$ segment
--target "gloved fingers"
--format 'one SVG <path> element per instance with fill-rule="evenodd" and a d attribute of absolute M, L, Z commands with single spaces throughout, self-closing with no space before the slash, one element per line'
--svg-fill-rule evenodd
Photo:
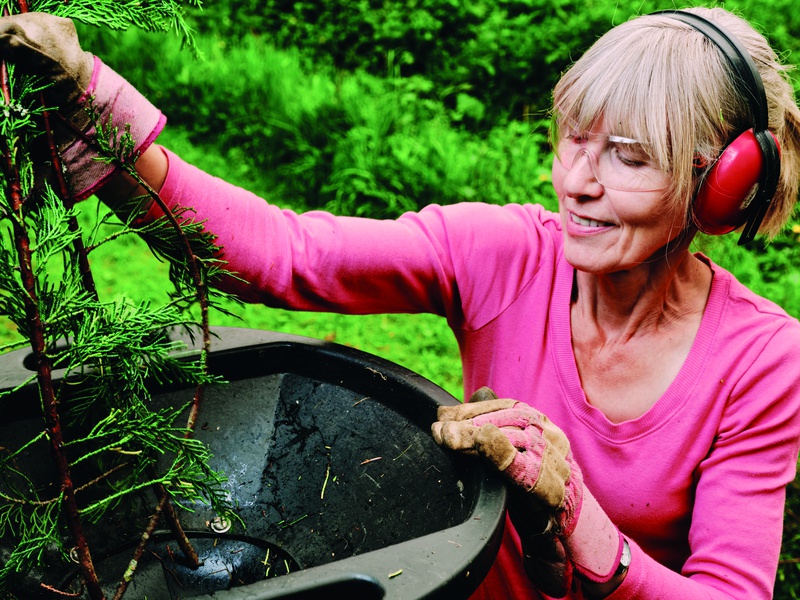
<path fill-rule="evenodd" d="M 523 454 L 533 454 L 540 457 L 546 445 L 546 441 L 542 438 L 540 429 L 533 427 L 523 428 L 500 426 L 495 423 L 474 423 L 477 419 L 472 422 L 479 429 L 485 427 L 492 432 L 497 429 L 502 433 L 513 447 Z M 492 428 L 488 428 L 491 424 Z"/>
<path fill-rule="evenodd" d="M 439 421 L 466 421 L 480 415 L 514 407 L 519 402 L 512 399 L 494 399 L 482 401 L 475 403 L 467 403 L 454 406 L 442 406 L 438 408 L 437 417 Z"/>
<path fill-rule="evenodd" d="M 435 440 L 439 445 L 450 449 L 467 453 L 476 453 L 485 457 L 501 471 L 505 470 L 514 459 L 517 451 L 505 435 L 496 427 L 490 424 L 478 428 L 472 425 L 467 421 L 439 421 L 432 424 L 432 433 Z"/>
<path fill-rule="evenodd" d="M 501 428 L 534 429 L 538 432 L 542 431 L 544 415 L 532 407 L 519 402 L 511 408 L 506 408 L 477 415 L 473 418 L 473 424 L 479 427 L 487 423 L 491 423 Z"/>
<path fill-rule="evenodd" d="M 564 432 L 544 415 L 531 407 L 523 405 L 517 407 L 480 415 L 472 419 L 472 424 L 479 428 L 486 424 L 490 423 L 501 429 L 519 450 L 533 450 L 542 449 L 546 446 L 553 446 L 558 455 L 565 457 L 570 449 L 569 441 Z"/>
<path fill-rule="evenodd" d="M 473 444 L 477 452 L 488 459 L 498 470 L 502 472 L 506 470 L 514 461 L 519 459 L 520 454 L 510 439 L 507 431 L 502 430 L 493 424 L 489 423 L 475 429 Z"/>
<path fill-rule="evenodd" d="M 484 386 L 473 392 L 468 401 L 470 403 L 482 402 L 483 401 L 500 399 L 499 398 L 496 393 L 490 388 L 486 386 Z"/>
<path fill-rule="evenodd" d="M 432 424 L 431 429 L 434 439 L 438 445 L 454 450 L 461 451 L 475 451 L 474 443 L 474 439 L 478 429 L 469 423 L 462 421 L 437 421 Z"/>
<path fill-rule="evenodd" d="M 45 77 L 53 82 L 59 101 L 63 100 L 66 105 L 76 101 L 90 83 L 93 70 L 93 58 L 91 53 L 83 51 L 79 43 L 76 30 L 72 20 L 44 13 L 33 12 L 0 17 L 0 56 L 14 63 L 24 72 Z"/>
<path fill-rule="evenodd" d="M 570 450 L 570 443 L 565 433 L 546 416 L 542 415 L 540 423 L 542 430 L 542 437 L 547 441 L 548 445 L 553 447 L 560 456 L 566 457 Z"/>
<path fill-rule="evenodd" d="M 572 469 L 570 463 L 551 446 L 546 445 L 541 452 L 520 452 L 508 466 L 506 470 L 506 476 L 528 492 L 532 494 L 545 506 L 554 511 L 563 509 L 567 489 L 567 485 L 572 476 Z"/>

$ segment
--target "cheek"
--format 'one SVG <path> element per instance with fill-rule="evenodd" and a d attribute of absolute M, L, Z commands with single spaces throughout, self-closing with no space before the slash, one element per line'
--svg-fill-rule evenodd
<path fill-rule="evenodd" d="M 552 183 L 558 199 L 561 200 L 563 196 L 563 191 L 564 187 L 563 184 L 567 171 L 554 156 L 551 171 Z"/>

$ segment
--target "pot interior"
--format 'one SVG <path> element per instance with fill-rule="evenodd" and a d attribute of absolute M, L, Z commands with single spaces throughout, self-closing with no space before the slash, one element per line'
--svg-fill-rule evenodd
<path fill-rule="evenodd" d="M 291 340 L 229 348 L 211 355 L 210 368 L 228 382 L 206 388 L 195 436 L 206 444 L 213 455 L 211 467 L 227 475 L 225 489 L 235 507 L 236 521 L 224 522 L 204 504 L 177 512 L 203 563 L 199 569 L 188 569 L 176 544 L 167 531 L 156 532 L 129 589 L 129 597 L 171 599 L 195 597 L 349 559 L 443 531 L 469 520 L 481 489 L 481 473 L 472 462 L 438 448 L 429 432 L 438 404 L 456 402 L 442 390 L 403 368 L 336 345 L 311 345 Z M 86 529 L 99 575 L 110 598 L 155 503 L 154 497 L 146 492 L 109 518 Z M 41 580 L 78 592 L 78 568 L 52 559 L 51 567 L 21 583 L 22 589 L 35 590 Z M 36 485 L 47 486 L 53 475 L 46 448 L 32 448 L 20 458 L 36 468 Z M 25 439 L 29 428 L 42 428 L 39 418 L 24 417 L 0 424 L 0 440 Z M 337 583 L 338 592 L 354 591 L 362 598 L 383 598 L 382 588 L 360 578 Z M 162 389 L 153 395 L 156 405 L 184 406 L 195 391 L 188 389 Z"/>

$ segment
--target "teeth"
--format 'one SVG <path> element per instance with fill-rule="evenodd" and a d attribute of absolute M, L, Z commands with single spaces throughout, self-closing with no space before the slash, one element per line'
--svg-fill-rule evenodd
<path fill-rule="evenodd" d="M 605 223 L 591 219 L 582 218 L 572 213 L 571 217 L 574 222 L 581 225 L 591 227 L 600 227 L 605 225 Z"/>

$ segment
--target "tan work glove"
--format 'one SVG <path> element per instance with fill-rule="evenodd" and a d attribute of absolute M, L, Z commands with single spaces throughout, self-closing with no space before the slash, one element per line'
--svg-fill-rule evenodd
<path fill-rule="evenodd" d="M 569 449 L 565 439 L 555 439 L 557 445 L 546 452 L 551 465 L 543 468 L 550 474 L 558 473 L 553 481 L 543 481 L 537 487 L 536 475 L 530 487 L 535 487 L 548 501 L 532 498 L 526 489 L 517 484 L 509 489 L 508 508 L 509 516 L 521 539 L 523 550 L 523 562 L 527 575 L 539 590 L 554 598 L 563 598 L 572 586 L 572 565 L 567 558 L 564 547 L 557 535 L 552 516 L 553 509 L 562 506 L 565 489 L 565 476 L 570 473 L 562 458 Z M 505 472 L 514 461 L 517 451 L 502 432 L 485 415 L 514 408 L 518 403 L 508 399 L 500 400 L 490 388 L 484 387 L 473 393 L 466 405 L 439 408 L 438 421 L 431 426 L 434 438 L 441 445 L 464 452 L 483 454 L 500 470 Z M 540 457 L 543 457 L 548 438 L 554 438 L 548 433 L 538 448 Z M 469 424 L 469 420 L 477 417 L 478 423 Z M 549 430 L 551 424 L 544 426 Z"/>
<path fill-rule="evenodd" d="M 432 424 L 432 433 L 437 443 L 448 448 L 485 457 L 515 485 L 509 505 L 509 516 L 520 534 L 523 545 L 526 571 L 535 583 L 566 594 L 571 567 L 565 565 L 562 573 L 559 558 L 562 548 L 580 577 L 592 582 L 606 583 L 614 576 L 623 548 L 623 537 L 584 486 L 581 470 L 574 460 L 565 434 L 544 415 L 532 407 L 512 399 L 499 399 L 487 388 L 481 388 L 466 404 L 438 408 L 438 421 Z M 551 576 L 542 583 L 540 573 L 549 562 L 554 564 Z M 556 536 L 558 541 L 551 541 L 537 536 L 537 532 Z M 544 521 L 541 516 L 543 509 L 548 515 Z M 537 550 L 544 553 L 536 558 Z"/>
<path fill-rule="evenodd" d="M 19 69 L 27 73 L 39 75 L 52 84 L 45 89 L 46 100 L 60 110 L 65 117 L 79 109 L 78 102 L 89 86 L 94 68 L 94 56 L 80 47 L 74 23 L 70 20 L 42 13 L 25 13 L 0 18 L 0 54 L 4 59 L 16 63 Z"/>
<path fill-rule="evenodd" d="M 165 116 L 126 81 L 90 53 L 82 50 L 72 20 L 36 12 L 0 17 L 0 58 L 14 63 L 17 69 L 25 73 L 42 77 L 48 86 L 43 91 L 48 108 L 55 108 L 61 119 L 51 119 L 55 138 L 76 201 L 84 199 L 101 187 L 116 172 L 117 166 L 98 160 L 98 150 L 93 143 L 94 128 L 86 108 L 91 103 L 97 112 L 98 121 L 106 126 L 118 127 L 121 134 L 129 124 L 135 150 L 124 160 L 133 160 L 152 143 L 165 124 Z"/>

